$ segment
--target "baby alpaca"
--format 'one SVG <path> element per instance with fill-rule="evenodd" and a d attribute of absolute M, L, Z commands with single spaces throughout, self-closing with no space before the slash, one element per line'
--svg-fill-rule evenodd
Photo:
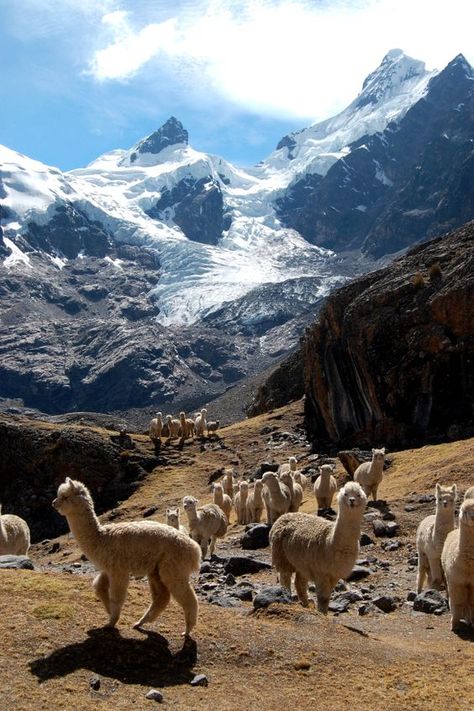
<path fill-rule="evenodd" d="M 331 593 L 339 580 L 348 576 L 352 570 L 358 554 L 361 523 L 367 501 L 367 497 L 360 485 L 354 482 L 348 482 L 338 494 L 339 511 L 335 522 L 330 522 L 320 517 L 302 513 L 291 513 L 281 516 L 273 526 L 270 535 L 272 550 L 272 562 L 279 574 L 280 584 L 291 592 L 291 579 L 294 572 L 296 592 L 303 606 L 308 606 L 308 581 L 313 581 L 315 585 L 319 612 L 327 614 Z"/>
<path fill-rule="evenodd" d="M 9 554 L 16 555 L 26 555 L 30 546 L 30 531 L 28 525 L 24 519 L 12 514 L 1 514 L 1 504 L 0 507 L 0 555 L 5 555 Z"/>
<path fill-rule="evenodd" d="M 134 626 L 139 627 L 156 619 L 167 605 L 172 595 L 184 611 L 186 625 L 185 634 L 189 635 L 197 621 L 198 605 L 197 599 L 189 580 L 191 573 L 200 571 L 200 547 L 188 537 L 167 525 L 152 521 L 131 522 L 102 525 L 97 518 L 89 491 L 83 483 L 68 478 L 59 487 L 53 505 L 67 520 L 71 531 L 79 546 L 87 557 L 100 571 L 93 583 L 96 593 L 110 616 L 108 626 L 114 627 L 118 620 L 125 600 L 130 575 L 138 577 L 147 576 L 152 598 L 151 606 Z"/>
<path fill-rule="evenodd" d="M 264 485 L 263 495 L 267 516 L 267 522 L 272 525 L 281 515 L 286 513 L 290 510 L 291 502 L 291 494 L 289 489 L 284 483 L 279 481 L 277 474 L 270 472 L 265 472 L 262 477 L 262 481 Z"/>
<path fill-rule="evenodd" d="M 224 493 L 222 485 L 219 483 L 213 483 L 213 493 L 214 503 L 222 509 L 226 516 L 228 521 L 230 521 L 230 516 L 232 508 L 232 499 L 228 495 Z"/>
<path fill-rule="evenodd" d="M 287 471 L 280 475 L 280 480 L 283 484 L 287 486 L 290 492 L 291 501 L 290 504 L 289 512 L 297 512 L 301 504 L 303 497 L 303 490 L 301 486 L 294 481 L 291 471 Z"/>
<path fill-rule="evenodd" d="M 331 465 L 326 464 L 319 467 L 319 475 L 314 484 L 314 494 L 317 500 L 318 508 L 319 509 L 331 508 L 333 498 L 337 491 L 337 484 L 336 480 L 332 474 L 333 469 Z"/>
<path fill-rule="evenodd" d="M 202 408 L 200 413 L 196 416 L 195 421 L 195 430 L 196 436 L 200 437 L 204 437 L 204 434 L 207 427 L 207 423 L 206 419 L 207 415 L 207 408 Z"/>
<path fill-rule="evenodd" d="M 217 538 L 224 537 L 227 530 L 228 520 L 225 514 L 217 505 L 213 503 L 197 508 L 198 500 L 191 496 L 185 496 L 183 499 L 183 505 L 188 517 L 189 525 L 189 534 L 193 540 L 197 542 L 200 546 L 202 551 L 202 558 L 206 557 L 208 546 L 210 541 L 210 547 L 209 552 L 211 557 L 213 555 Z"/>
<path fill-rule="evenodd" d="M 441 557 L 442 566 L 447 584 L 452 621 L 452 631 L 458 630 L 462 618 L 466 621 L 468 625 L 474 627 L 474 499 L 468 498 L 462 503 L 459 514 L 459 528 L 450 532 L 446 538 Z"/>
<path fill-rule="evenodd" d="M 263 482 L 261 479 L 255 481 L 253 489 L 249 492 L 247 500 L 247 518 L 249 524 L 254 522 L 259 523 L 264 509 L 263 492 Z"/>
<path fill-rule="evenodd" d="M 374 502 L 377 498 L 377 491 L 383 477 L 383 468 L 384 464 L 385 448 L 380 449 L 372 449 L 372 462 L 365 462 L 358 466 L 354 473 L 354 481 L 358 482 L 362 487 L 367 496 L 372 495 Z"/>
<path fill-rule="evenodd" d="M 437 482 L 436 487 L 436 515 L 429 515 L 422 520 L 417 529 L 416 542 L 418 557 L 417 592 L 422 591 L 425 578 L 428 574 L 428 587 L 439 590 L 443 587 L 443 577 L 441 565 L 441 555 L 444 543 L 449 532 L 455 528 L 455 507 L 457 495 L 456 485 L 449 487 L 441 487 Z"/>
<path fill-rule="evenodd" d="M 166 508 L 166 524 L 187 535 L 188 535 L 188 531 L 184 526 L 180 524 L 180 511 L 179 506 L 175 508 Z"/>
<path fill-rule="evenodd" d="M 248 493 L 248 482 L 242 479 L 238 486 L 238 491 L 235 496 L 234 503 L 238 523 L 244 525 L 248 523 L 247 503 Z"/>

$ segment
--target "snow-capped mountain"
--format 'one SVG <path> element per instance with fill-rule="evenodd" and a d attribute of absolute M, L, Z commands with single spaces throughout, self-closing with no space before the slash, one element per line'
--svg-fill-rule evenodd
<path fill-rule="evenodd" d="M 367 78 L 358 97 L 339 115 L 282 138 L 274 152 L 259 165 L 245 170 L 232 165 L 223 158 L 198 151 L 190 145 L 187 129 L 175 117 L 128 149 L 118 149 L 102 155 L 86 167 L 64 173 L 0 146 L 0 266 L 7 286 L 0 293 L 1 336 L 8 345 L 8 367 L 1 373 L 5 387 L 0 396 L 30 392 L 29 379 L 33 379 L 42 408 L 54 392 L 64 408 L 91 407 L 101 389 L 100 407 L 187 399 L 197 390 L 210 396 L 245 374 L 265 366 L 294 345 L 298 329 L 308 323 L 322 298 L 351 275 L 371 268 L 374 259 L 474 218 L 473 153 L 473 70 L 461 55 L 440 72 L 427 72 L 423 63 L 393 49 Z M 47 368 L 31 343 L 37 343 L 62 364 L 56 369 Z M 15 356 L 14 337 L 20 322 L 29 326 L 20 342 L 21 358 Z M 122 391 L 109 389 L 118 371 L 129 385 Z M 164 363 L 160 379 L 149 365 L 150 358 Z M 35 295 L 27 309 L 24 302 L 26 292 Z M 30 338 L 32 322 L 38 322 L 38 332 Z M 355 249 L 359 251 L 344 259 L 340 254 Z M 95 336 L 88 341 L 91 319 Z"/>

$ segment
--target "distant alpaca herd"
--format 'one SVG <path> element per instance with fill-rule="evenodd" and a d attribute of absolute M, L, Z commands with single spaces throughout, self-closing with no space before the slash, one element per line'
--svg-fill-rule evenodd
<path fill-rule="evenodd" d="M 185 620 L 184 635 L 189 635 L 197 622 L 198 602 L 189 578 L 200 570 L 201 561 L 208 553 L 212 557 L 218 539 L 226 535 L 233 509 L 238 524 L 259 523 L 265 510 L 270 532 L 272 563 L 278 574 L 280 584 L 291 592 L 292 576 L 298 598 L 304 606 L 308 606 L 308 582 L 314 583 L 319 612 L 327 614 L 331 594 L 340 579 L 349 575 L 357 558 L 363 516 L 369 495 L 375 500 L 383 475 L 385 449 L 372 449 L 372 461 L 359 465 L 354 474 L 354 481 L 349 481 L 338 491 L 332 465 L 321 466 L 313 488 L 318 510 L 329 509 L 337 492 L 338 511 L 334 522 L 318 515 L 298 512 L 309 480 L 298 468 L 296 457 L 291 457 L 275 471 L 267 471 L 251 485 L 244 479 L 238 482 L 232 470 L 226 470 L 221 481 L 212 484 L 213 502 L 198 506 L 199 501 L 192 496 L 184 496 L 182 504 L 188 520 L 188 528 L 181 524 L 179 506 L 166 509 L 166 523 L 143 521 L 102 525 L 96 516 L 91 495 L 83 483 L 67 478 L 59 487 L 53 506 L 65 517 L 80 548 L 99 571 L 93 582 L 95 592 L 109 616 L 108 626 L 114 626 L 118 622 L 125 599 L 130 575 L 148 578 L 151 597 L 151 604 L 134 627 L 154 621 L 165 608 L 172 596 L 183 609 Z M 436 484 L 436 512 L 422 520 L 415 535 L 418 557 L 417 592 L 421 593 L 426 577 L 430 588 L 440 589 L 446 586 L 450 602 L 452 630 L 457 630 L 462 620 L 474 627 L 474 486 L 466 490 L 459 514 L 459 527 L 455 528 L 456 485 L 445 487 Z M 161 412 L 150 423 L 150 438 L 197 437 L 216 432 L 219 423 L 207 423 L 207 412 L 204 407 L 193 421 L 181 411 L 179 420 L 168 415 L 164 424 Z M 13 515 L 0 515 L 0 554 L 27 554 L 30 543 L 30 533 L 25 520 Z"/>

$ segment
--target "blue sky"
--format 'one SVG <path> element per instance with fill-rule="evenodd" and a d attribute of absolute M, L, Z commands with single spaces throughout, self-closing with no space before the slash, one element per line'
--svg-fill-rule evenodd
<path fill-rule="evenodd" d="M 189 131 L 191 143 L 195 149 L 216 153 L 239 165 L 252 165 L 268 155 L 282 136 L 338 112 L 355 97 L 365 76 L 377 66 L 388 49 L 396 47 L 427 63 L 427 68 L 441 68 L 460 51 L 474 64 L 474 1 L 450 0 L 449 6 L 429 0 L 205 0 L 134 0 L 0 0 L 0 65 L 2 69 L 2 107 L 0 111 L 0 143 L 49 164 L 68 169 L 84 165 L 112 148 L 127 148 L 158 127 L 171 115 L 177 116 Z"/>

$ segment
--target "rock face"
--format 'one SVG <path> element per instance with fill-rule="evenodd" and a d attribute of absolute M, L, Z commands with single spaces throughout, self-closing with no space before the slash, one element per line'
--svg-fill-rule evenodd
<path fill-rule="evenodd" d="M 179 144 L 188 144 L 188 133 L 179 120 L 172 116 L 157 130 L 137 144 L 134 151 L 142 154 L 146 153 L 157 154 L 169 146 Z M 134 162 L 133 153 L 130 157 L 131 162 Z"/>
<path fill-rule="evenodd" d="M 295 228 L 312 243 L 336 250 L 362 248 L 363 252 L 375 257 L 399 251 L 421 240 L 436 236 L 474 219 L 474 150 L 472 144 L 474 105 L 474 70 L 460 54 L 441 72 L 430 80 L 427 93 L 410 108 L 399 123 L 390 123 L 384 131 L 360 138 L 349 146 L 350 152 L 335 163 L 324 176 L 309 173 L 294 181 L 276 203 L 277 213 L 285 225 Z M 371 93 L 364 92 L 364 101 L 375 100 Z M 374 85 L 374 92 L 384 83 L 377 81 Z"/>
<path fill-rule="evenodd" d="M 346 445 L 382 442 L 393 446 L 473 432 L 474 371 L 474 222 L 451 234 L 415 248 L 386 268 L 368 275 L 333 293 L 322 310 L 319 320 L 306 334 L 302 347 L 306 398 L 305 402 L 307 431 L 313 440 Z"/>

